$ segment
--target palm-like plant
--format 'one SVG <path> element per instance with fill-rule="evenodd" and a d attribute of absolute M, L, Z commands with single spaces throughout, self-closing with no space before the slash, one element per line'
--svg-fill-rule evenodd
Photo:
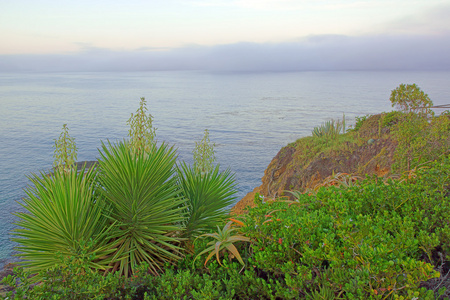
<path fill-rule="evenodd" d="M 117 270 L 126 276 L 130 276 L 135 266 L 142 262 L 149 263 L 151 273 L 157 274 L 165 262 L 172 262 L 180 258 L 178 243 L 180 239 L 174 234 L 181 230 L 184 219 L 183 210 L 184 199 L 179 197 L 176 179 L 173 175 L 175 171 L 176 151 L 164 144 L 157 148 L 154 144 L 148 152 L 141 151 L 137 152 L 131 150 L 126 141 L 116 144 L 102 145 L 101 159 L 99 161 L 100 174 L 99 179 L 105 200 L 111 207 L 110 220 L 115 223 L 108 235 L 109 243 L 116 251 L 105 260 L 111 267 L 113 271 Z"/>
<path fill-rule="evenodd" d="M 229 206 L 233 204 L 235 200 L 236 186 L 234 176 L 229 169 L 220 173 L 218 165 L 212 171 L 204 173 L 197 170 L 182 162 L 178 169 L 178 183 L 182 197 L 186 199 L 185 209 L 187 214 L 187 218 L 185 222 L 185 229 L 183 236 L 191 239 L 209 230 L 214 229 L 227 217 L 229 210 Z"/>
<path fill-rule="evenodd" d="M 73 257 L 82 260 L 92 267 L 98 269 L 105 269 L 99 262 L 100 257 L 107 255 L 111 249 L 106 248 L 104 236 L 107 220 L 102 213 L 106 208 L 103 202 L 99 200 L 95 191 L 95 179 L 96 173 L 94 169 L 87 170 L 83 168 L 79 174 L 75 171 L 63 172 L 56 172 L 52 175 L 40 174 L 40 176 L 35 174 L 30 177 L 31 185 L 25 190 L 27 197 L 22 205 L 27 212 L 15 214 L 20 218 L 17 225 L 23 228 L 15 230 L 15 234 L 18 238 L 13 239 L 19 243 L 18 250 L 22 253 L 18 254 L 25 260 L 21 263 L 33 274 L 37 275 L 33 277 L 36 281 L 41 278 L 45 270 L 59 263 L 57 252 L 61 258 Z"/>

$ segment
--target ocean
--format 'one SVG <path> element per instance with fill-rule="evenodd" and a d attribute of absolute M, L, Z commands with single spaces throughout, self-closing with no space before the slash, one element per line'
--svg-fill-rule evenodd
<path fill-rule="evenodd" d="M 237 201 L 259 184 L 265 169 L 281 147 L 302 137 L 310 135 L 313 128 L 330 119 L 342 119 L 344 113 L 348 125 L 355 124 L 355 117 L 392 110 L 389 99 L 390 92 L 401 83 L 416 83 L 427 93 L 436 105 L 450 103 L 450 72 L 303 72 L 281 73 L 217 73 L 189 71 L 170 71 L 166 72 L 74 73 L 0 73 L 0 269 L 6 262 L 13 261 L 14 247 L 10 234 L 16 220 L 12 213 L 23 210 L 19 203 L 25 195 L 23 190 L 28 184 L 27 175 L 48 170 L 52 167 L 54 139 L 58 138 L 63 124 L 67 124 L 78 149 L 78 161 L 96 160 L 101 141 L 115 141 L 125 139 L 129 130 L 126 122 L 139 106 L 140 97 L 146 97 L 149 112 L 153 115 L 158 143 L 166 142 L 178 148 L 179 159 L 191 163 L 195 141 L 202 140 L 204 128 L 209 130 L 211 139 L 216 145 L 216 161 L 223 168 L 229 168 L 235 173 L 238 186 Z"/>

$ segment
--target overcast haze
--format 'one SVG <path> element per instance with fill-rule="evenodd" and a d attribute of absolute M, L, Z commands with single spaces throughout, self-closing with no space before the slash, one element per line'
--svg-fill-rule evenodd
<path fill-rule="evenodd" d="M 450 1 L 434 0 L 411 1 L 363 0 L 223 0 L 107 1 L 86 1 L 0 0 L 0 71 L 118 71 L 175 70 L 250 71 L 354 70 L 450 70 Z"/>

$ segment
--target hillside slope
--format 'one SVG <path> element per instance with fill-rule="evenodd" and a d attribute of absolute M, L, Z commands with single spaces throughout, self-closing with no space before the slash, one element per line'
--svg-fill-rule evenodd
<path fill-rule="evenodd" d="M 286 191 L 304 191 L 315 188 L 327 178 L 339 173 L 345 173 L 360 177 L 376 175 L 380 177 L 392 176 L 394 172 L 392 167 L 395 161 L 395 153 L 401 137 L 399 127 L 399 113 L 393 113 L 373 115 L 366 118 L 361 118 L 354 131 L 339 135 L 336 139 L 319 138 L 310 136 L 302 138 L 282 148 L 269 164 L 262 178 L 262 184 L 249 193 L 233 207 L 232 213 L 241 214 L 247 205 L 253 206 L 253 200 L 256 193 L 271 198 L 283 196 L 290 197 Z M 448 117 L 435 117 L 440 125 L 440 133 L 444 134 L 437 139 L 435 146 L 425 142 L 426 146 L 438 148 L 433 150 L 434 155 L 448 151 L 449 139 Z M 425 125 L 430 123 L 430 128 L 417 128 L 425 136 L 416 138 L 428 139 L 427 130 L 433 131 L 432 125 L 434 121 L 425 121 Z M 416 160 L 420 163 L 422 155 L 417 159 L 411 151 L 411 161 Z M 403 172 L 407 169 L 396 168 L 395 173 Z M 411 141 L 412 148 L 415 141 Z"/>

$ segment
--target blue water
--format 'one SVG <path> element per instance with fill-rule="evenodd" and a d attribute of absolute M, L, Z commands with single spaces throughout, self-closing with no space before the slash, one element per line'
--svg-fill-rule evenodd
<path fill-rule="evenodd" d="M 42 170 L 49 170 L 53 161 L 53 142 L 60 135 L 62 124 L 67 123 L 78 148 L 78 160 L 95 160 L 102 140 L 119 140 L 126 137 L 128 128 L 125 122 L 138 107 L 140 97 L 147 97 L 149 110 L 153 116 L 158 141 L 165 141 L 178 147 L 179 159 L 191 162 L 194 143 L 202 138 L 204 129 L 210 129 L 210 139 L 216 143 L 216 157 L 221 166 L 231 168 L 236 174 L 240 198 L 259 185 L 265 169 L 281 147 L 301 137 L 309 135 L 314 127 L 331 118 L 341 118 L 344 112 L 348 124 L 354 123 L 355 116 L 382 112 L 391 110 L 389 99 L 390 91 L 402 83 L 416 83 L 429 95 L 435 104 L 450 104 L 450 72 L 312 72 L 290 73 L 217 73 L 195 72 L 135 72 L 131 73 L 0 73 L 0 267 L 11 259 L 14 244 L 10 240 L 10 234 L 15 218 L 11 213 L 22 210 L 18 202 L 26 195 L 23 191 L 28 182 L 26 175 Z"/>

